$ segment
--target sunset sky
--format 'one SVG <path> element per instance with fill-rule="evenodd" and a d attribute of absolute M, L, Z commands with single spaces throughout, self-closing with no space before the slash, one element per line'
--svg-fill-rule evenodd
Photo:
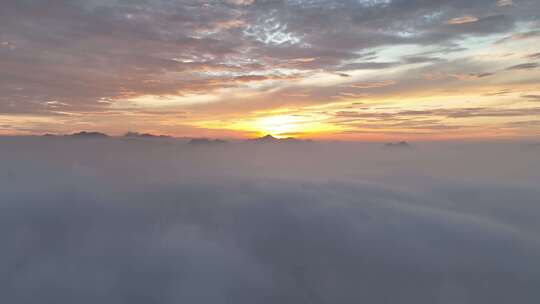
<path fill-rule="evenodd" d="M 540 134 L 540 0 L 223 0 L 217 1 L 177 0 L 0 0 L 0 134 L 15 135 L 65 134 L 84 130 L 119 135 L 131 131 L 194 137 L 246 138 L 267 134 L 319 139 L 360 140 L 412 140 L 518 138 L 538 138 Z"/>

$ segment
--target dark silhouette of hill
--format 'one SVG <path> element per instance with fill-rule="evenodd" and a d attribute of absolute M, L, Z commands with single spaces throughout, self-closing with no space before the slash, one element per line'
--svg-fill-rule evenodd
<path fill-rule="evenodd" d="M 193 138 L 187 143 L 194 145 L 206 145 L 223 144 L 228 143 L 227 141 L 219 139 L 198 138 L 197 138 Z"/>
<path fill-rule="evenodd" d="M 413 147 L 407 142 L 405 141 L 402 141 L 393 143 L 392 142 L 384 144 L 384 148 L 393 149 L 409 149 Z"/>
<path fill-rule="evenodd" d="M 131 132 L 127 132 L 124 136 L 126 138 L 132 138 L 151 139 L 165 139 L 172 138 L 171 136 L 165 135 L 156 135 L 148 133 L 143 133 L 135 132 L 129 131 Z"/>
<path fill-rule="evenodd" d="M 530 143 L 523 146 L 527 149 L 531 149 L 533 150 L 540 149 L 540 143 Z"/>
<path fill-rule="evenodd" d="M 70 134 L 72 135 L 67 135 L 67 136 L 75 138 L 90 138 L 88 139 L 95 138 L 107 138 L 109 137 L 107 134 L 99 132 L 95 132 L 81 131 L 81 132 Z"/>
<path fill-rule="evenodd" d="M 311 140 L 302 140 L 291 137 L 285 138 L 277 138 L 271 135 L 267 135 L 262 137 L 251 139 L 249 139 L 245 142 L 252 143 L 304 143 L 311 142 Z"/>

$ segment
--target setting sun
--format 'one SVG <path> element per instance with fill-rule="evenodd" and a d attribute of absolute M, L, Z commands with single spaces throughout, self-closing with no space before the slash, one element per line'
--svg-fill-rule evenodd
<path fill-rule="evenodd" d="M 293 133 L 297 133 L 302 132 L 302 122 L 301 118 L 297 116 L 287 115 L 279 115 L 273 116 L 265 117 L 258 119 L 254 122 L 253 128 L 259 132 L 259 133 L 270 134 L 274 135 L 276 137 L 285 137 Z"/>

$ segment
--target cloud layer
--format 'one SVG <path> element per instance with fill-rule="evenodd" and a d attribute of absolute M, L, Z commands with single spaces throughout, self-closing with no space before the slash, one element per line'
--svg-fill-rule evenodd
<path fill-rule="evenodd" d="M 146 302 L 172 303 L 185 302 L 208 303 L 359 303 L 485 303 L 532 302 L 539 298 L 540 256 L 538 189 L 540 163 L 536 147 L 507 144 L 426 144 L 414 145 L 412 150 L 385 150 L 377 145 L 341 144 L 283 144 L 271 145 L 243 144 L 195 146 L 170 141 L 55 139 L 3 138 L 0 156 L 0 217 L 2 248 L 0 269 L 3 274 L 0 299 L 8 303 L 63 302 L 91 303 Z"/>

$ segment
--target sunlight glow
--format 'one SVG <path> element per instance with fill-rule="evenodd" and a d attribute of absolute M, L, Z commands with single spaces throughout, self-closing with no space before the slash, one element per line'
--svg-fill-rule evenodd
<path fill-rule="evenodd" d="M 266 133 L 272 134 L 278 137 L 283 134 L 288 134 L 300 131 L 302 127 L 300 117 L 289 115 L 280 115 L 278 116 L 274 116 L 264 117 L 257 120 L 254 127 L 261 132 Z"/>

